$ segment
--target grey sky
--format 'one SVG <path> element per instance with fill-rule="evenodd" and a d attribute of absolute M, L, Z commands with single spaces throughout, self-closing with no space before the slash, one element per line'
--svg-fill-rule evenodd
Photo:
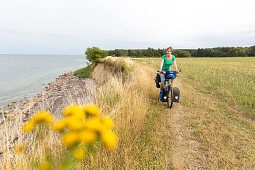
<path fill-rule="evenodd" d="M 83 54 L 87 47 L 97 46 L 102 49 L 129 48 L 145 48 L 149 47 L 158 48 L 165 48 L 170 45 L 174 48 L 192 48 L 207 47 L 230 46 L 248 46 L 255 45 L 255 0 L 156 0 L 92 0 L 19 0 L 0 0 L 0 53 L 24 53 L 47 54 Z"/>

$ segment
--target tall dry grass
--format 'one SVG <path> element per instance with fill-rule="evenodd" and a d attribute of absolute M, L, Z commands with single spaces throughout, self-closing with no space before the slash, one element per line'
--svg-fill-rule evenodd
<path fill-rule="evenodd" d="M 123 169 L 131 169 L 142 166 L 142 159 L 140 159 L 142 151 L 142 146 L 141 134 L 143 130 L 145 115 L 149 113 L 151 108 L 150 103 L 152 92 L 151 86 L 153 79 L 150 71 L 145 68 L 139 67 L 134 63 L 130 65 L 131 61 L 127 59 L 122 58 L 112 61 L 108 58 L 107 60 L 105 68 L 111 70 L 111 74 L 106 81 L 98 80 L 100 82 L 105 82 L 98 88 L 98 93 L 97 102 L 103 113 L 113 118 L 116 125 L 116 129 L 119 139 L 119 143 L 117 149 L 113 152 L 109 152 L 106 150 L 90 156 L 90 159 L 95 161 L 88 161 L 87 164 L 90 168 Z M 127 64 L 129 64 L 128 73 L 123 71 Z M 113 69 L 107 66 L 114 67 Z"/>

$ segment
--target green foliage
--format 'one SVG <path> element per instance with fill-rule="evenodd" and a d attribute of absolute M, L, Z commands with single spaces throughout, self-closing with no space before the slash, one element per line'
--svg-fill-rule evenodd
<path fill-rule="evenodd" d="M 79 69 L 74 72 L 74 75 L 78 77 L 79 78 L 87 78 L 91 77 L 91 73 L 92 73 L 96 65 L 96 64 L 93 63 L 91 64 L 86 67 Z"/>
<path fill-rule="evenodd" d="M 109 55 L 114 56 L 120 57 L 120 56 L 137 57 L 160 57 L 166 53 L 166 49 L 154 49 L 149 47 L 148 49 L 127 49 L 129 50 L 120 49 L 110 50 L 108 51 Z"/>
<path fill-rule="evenodd" d="M 255 56 L 255 46 L 250 46 L 252 47 L 226 47 L 208 48 L 188 49 L 176 49 L 173 51 L 173 55 L 177 57 L 238 57 Z M 138 57 L 162 57 L 165 53 L 166 55 L 166 49 L 154 49 L 149 47 L 148 49 L 120 49 L 110 50 L 108 51 L 109 55 L 114 56 L 121 57 L 119 56 Z"/>
<path fill-rule="evenodd" d="M 249 49 L 249 56 L 255 56 L 255 44 L 253 47 L 252 45 Z"/>
<path fill-rule="evenodd" d="M 189 51 L 186 51 L 182 50 L 178 52 L 176 56 L 177 57 L 191 57 L 191 53 L 190 55 Z"/>
<path fill-rule="evenodd" d="M 108 52 L 103 50 L 100 50 L 100 49 L 96 47 L 91 47 L 93 48 L 87 48 L 86 53 L 85 51 L 86 57 L 90 62 L 95 63 L 93 62 L 98 62 L 100 58 L 104 58 L 104 57 L 108 56 Z"/>

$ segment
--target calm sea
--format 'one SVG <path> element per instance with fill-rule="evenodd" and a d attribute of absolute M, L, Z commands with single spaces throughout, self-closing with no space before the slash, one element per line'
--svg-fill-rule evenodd
<path fill-rule="evenodd" d="M 77 55 L 6 55 L 0 54 L 0 109 L 5 106 L 12 101 L 16 101 L 24 99 L 24 97 L 31 97 L 43 91 L 45 86 L 44 84 L 54 81 L 55 78 L 62 74 L 70 71 L 74 71 L 79 68 L 86 66 L 86 61 L 85 56 Z"/>

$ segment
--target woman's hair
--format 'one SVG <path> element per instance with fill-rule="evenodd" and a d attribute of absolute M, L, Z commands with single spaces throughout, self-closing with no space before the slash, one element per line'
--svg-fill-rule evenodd
<path fill-rule="evenodd" d="M 171 46 L 166 49 L 169 50 L 170 49 L 172 53 L 173 49 Z"/>

